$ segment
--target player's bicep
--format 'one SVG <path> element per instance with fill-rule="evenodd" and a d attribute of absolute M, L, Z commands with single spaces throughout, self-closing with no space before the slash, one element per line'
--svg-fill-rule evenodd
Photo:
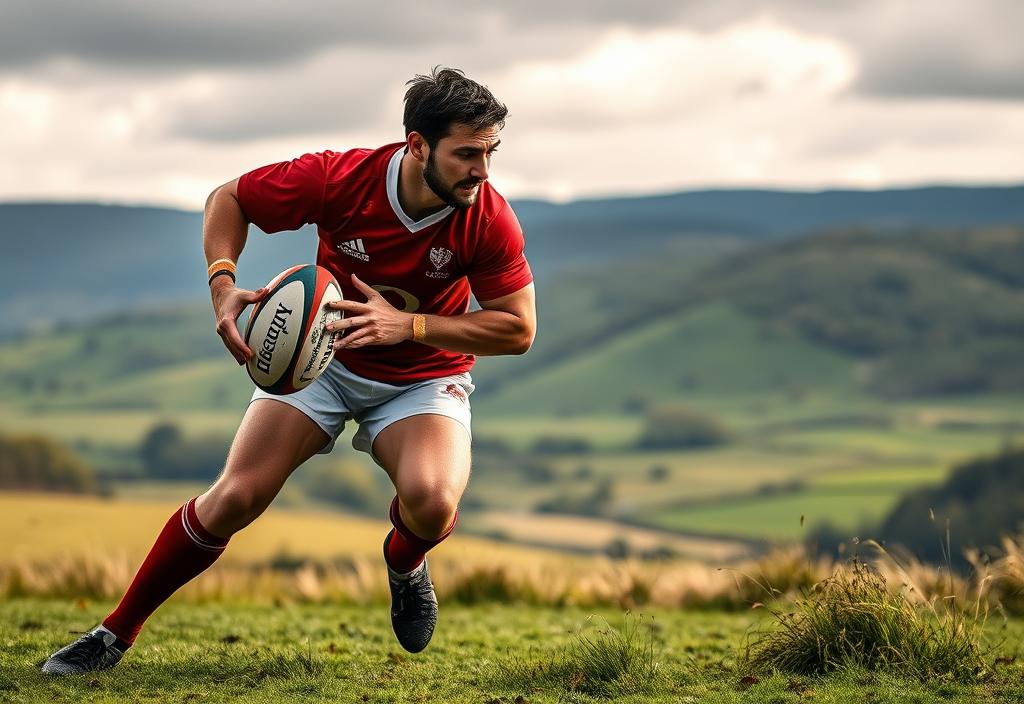
<path fill-rule="evenodd" d="M 531 283 L 514 292 L 497 298 L 478 302 L 483 310 L 492 310 L 510 313 L 520 320 L 524 329 L 532 341 L 536 330 L 536 313 L 535 286 Z"/>

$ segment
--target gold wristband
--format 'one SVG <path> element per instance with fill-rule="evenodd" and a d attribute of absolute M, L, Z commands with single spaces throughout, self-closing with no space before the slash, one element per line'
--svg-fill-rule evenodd
<path fill-rule="evenodd" d="M 216 260 L 208 266 L 207 276 L 210 278 L 217 272 L 222 270 L 229 271 L 233 276 L 236 272 L 236 266 L 235 262 L 227 258 L 222 258 Z"/>
<path fill-rule="evenodd" d="M 422 342 L 426 336 L 426 320 L 424 315 L 420 314 L 413 314 L 413 341 Z"/>

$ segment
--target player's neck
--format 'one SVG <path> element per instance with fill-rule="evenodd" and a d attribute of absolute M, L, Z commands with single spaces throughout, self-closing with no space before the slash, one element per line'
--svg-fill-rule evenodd
<path fill-rule="evenodd" d="M 428 187 L 422 176 L 422 169 L 419 164 L 410 153 L 406 152 L 400 164 L 398 183 L 398 197 L 399 203 L 403 210 L 412 220 L 417 221 L 446 207 L 445 203 Z"/>

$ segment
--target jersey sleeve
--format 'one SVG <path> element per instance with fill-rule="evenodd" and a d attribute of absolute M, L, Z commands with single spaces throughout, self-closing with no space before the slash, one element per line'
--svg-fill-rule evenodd
<path fill-rule="evenodd" d="M 533 275 L 524 253 L 525 241 L 521 227 L 511 207 L 506 203 L 486 229 L 475 253 L 474 260 L 467 274 L 473 294 L 479 302 L 492 300 L 518 291 L 533 281 Z"/>
<path fill-rule="evenodd" d="M 243 212 L 252 223 L 268 234 L 288 230 L 296 230 L 304 224 L 311 224 L 318 221 L 322 212 L 326 181 L 325 154 L 306 154 L 296 159 L 268 165 L 249 172 L 240 177 L 238 185 L 238 200 Z"/>

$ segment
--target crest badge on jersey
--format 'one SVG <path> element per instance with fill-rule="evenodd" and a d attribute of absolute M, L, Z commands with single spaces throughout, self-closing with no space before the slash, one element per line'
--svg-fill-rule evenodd
<path fill-rule="evenodd" d="M 430 259 L 435 268 L 439 270 L 449 263 L 453 255 L 452 251 L 443 247 L 433 247 L 430 251 Z"/>
<path fill-rule="evenodd" d="M 452 260 L 453 254 L 452 250 L 442 247 L 432 247 L 429 254 L 429 258 L 436 271 L 427 271 L 426 276 L 433 278 L 448 278 L 451 272 L 441 271 Z"/>

